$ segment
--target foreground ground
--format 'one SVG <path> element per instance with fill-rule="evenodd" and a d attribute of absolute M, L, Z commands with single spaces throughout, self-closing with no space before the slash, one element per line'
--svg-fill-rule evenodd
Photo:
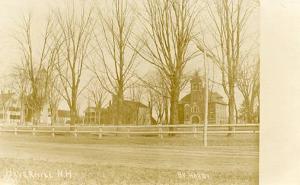
<path fill-rule="evenodd" d="M 39 136 L 3 134 L 0 137 L 0 184 L 75 184 L 161 184 L 212 184 L 210 185 L 242 184 L 246 185 L 253 184 L 258 184 L 258 136 L 250 135 L 239 135 L 230 137 L 224 136 L 213 136 L 209 137 L 209 147 L 203 148 L 201 138 L 187 137 L 175 137 L 160 139 L 156 137 L 114 137 L 110 136 L 99 139 L 96 137 L 83 136 L 76 139 L 71 136 L 57 136 L 54 138 L 47 136 Z"/>

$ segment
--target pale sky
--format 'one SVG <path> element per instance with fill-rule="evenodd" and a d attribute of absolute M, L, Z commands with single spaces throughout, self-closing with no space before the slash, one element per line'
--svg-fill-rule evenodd
<path fill-rule="evenodd" d="M 33 12 L 33 17 L 40 17 L 41 15 L 45 15 L 49 8 L 47 7 L 55 5 L 56 2 L 59 2 L 56 0 L 1 0 L 0 3 L 0 62 L 0 76 L 5 75 L 9 72 L 9 70 L 14 63 L 16 63 L 19 58 L 16 54 L 16 50 L 15 41 L 13 38 L 13 36 L 17 29 L 23 15 L 27 15 L 29 12 Z M 39 19 L 36 20 L 39 21 Z"/>

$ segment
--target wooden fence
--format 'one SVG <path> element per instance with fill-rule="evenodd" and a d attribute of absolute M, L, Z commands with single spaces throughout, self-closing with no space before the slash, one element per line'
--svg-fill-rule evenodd
<path fill-rule="evenodd" d="M 76 137 L 80 134 L 96 134 L 100 138 L 101 138 L 107 135 L 125 135 L 128 137 L 135 135 L 141 135 L 145 136 L 150 135 L 154 135 L 158 136 L 162 138 L 167 135 L 173 134 L 174 135 L 186 135 L 191 134 L 195 136 L 204 135 L 206 130 L 207 135 L 218 134 L 259 134 L 259 124 L 232 124 L 234 125 L 226 124 L 218 125 L 208 124 L 207 131 L 202 124 L 191 124 L 189 125 L 117 125 L 92 125 L 88 126 L 86 125 L 64 126 L 51 126 L 45 125 L 31 126 L 27 126 L 17 125 L 19 126 L 0 125 L 0 133 L 4 132 L 8 132 L 13 133 L 17 135 L 20 133 L 30 133 L 35 136 L 37 134 L 50 134 L 54 137 L 59 134 L 70 134 Z"/>

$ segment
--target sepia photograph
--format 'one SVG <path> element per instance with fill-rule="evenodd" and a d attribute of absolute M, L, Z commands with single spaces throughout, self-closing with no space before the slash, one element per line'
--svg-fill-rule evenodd
<path fill-rule="evenodd" d="M 174 185 L 258 185 L 260 178 L 260 65 L 261 61 L 260 24 L 261 5 L 259 0 L 0 0 L 0 185 Z"/>

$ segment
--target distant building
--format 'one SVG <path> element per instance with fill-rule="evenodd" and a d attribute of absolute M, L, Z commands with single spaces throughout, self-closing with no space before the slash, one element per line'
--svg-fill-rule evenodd
<path fill-rule="evenodd" d="M 100 122 L 101 114 L 100 109 L 95 108 L 97 107 L 88 106 L 84 112 L 84 124 L 98 124 L 102 122 Z"/>
<path fill-rule="evenodd" d="M 151 111 L 149 107 L 140 102 L 127 100 L 124 100 L 123 103 L 122 115 L 123 119 L 122 123 L 128 125 L 149 125 L 153 123 L 154 119 L 152 118 Z M 117 124 L 117 107 L 116 102 L 114 97 L 111 103 L 110 103 L 108 107 L 104 108 L 98 109 L 89 106 L 85 111 L 84 122 L 86 124 L 99 124 L 99 119 L 101 124 Z"/>
<path fill-rule="evenodd" d="M 62 110 L 58 109 L 56 112 L 56 116 L 52 119 L 54 124 L 65 124 L 69 122 L 70 122 L 71 118 L 70 117 L 70 111 L 66 110 Z"/>
<path fill-rule="evenodd" d="M 21 121 L 22 112 L 21 111 L 21 104 L 17 97 L 16 97 L 15 93 L 10 92 L 6 92 L 6 93 L 2 91 L 0 95 L 0 119 L 2 123 L 7 123 L 5 124 L 14 123 L 20 123 Z"/>
<path fill-rule="evenodd" d="M 186 124 L 195 124 L 204 122 L 205 101 L 205 88 L 201 78 L 196 72 L 190 81 L 190 87 L 191 85 L 190 93 L 185 96 L 180 100 L 179 105 L 179 122 Z M 215 124 L 223 124 L 227 123 L 227 104 L 223 101 L 223 97 L 219 94 L 217 92 L 213 92 L 209 91 L 208 96 L 208 122 Z"/>
<path fill-rule="evenodd" d="M 32 120 L 33 118 L 33 114 L 31 109 L 26 106 L 26 101 L 24 104 L 23 108 L 22 108 L 20 99 L 19 98 L 16 93 L 9 91 L 3 92 L 5 91 L 1 91 L 0 96 L 0 122 L 3 123 L 8 124 L 12 123 L 25 124 L 33 124 Z M 52 116 L 48 103 L 46 103 L 42 108 L 38 118 L 39 120 L 38 124 L 64 124 L 70 121 L 70 111 L 66 110 L 61 110 L 59 109 L 53 112 L 55 112 Z"/>

